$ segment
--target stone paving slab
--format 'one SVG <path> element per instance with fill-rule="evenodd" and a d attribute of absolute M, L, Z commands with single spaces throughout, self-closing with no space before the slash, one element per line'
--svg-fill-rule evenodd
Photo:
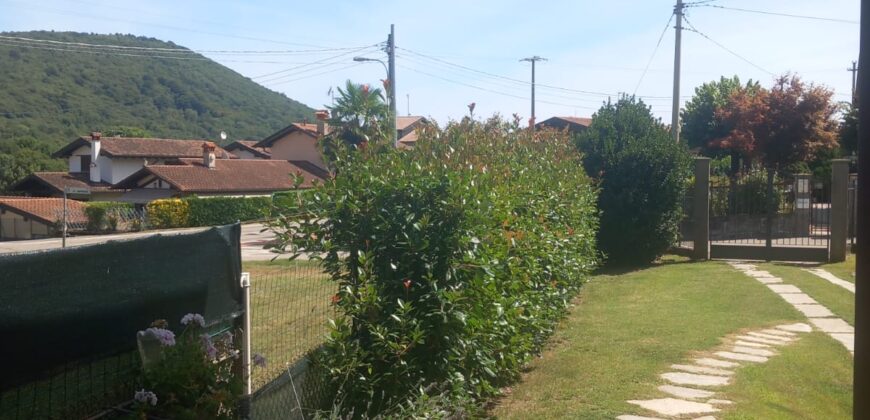
<path fill-rule="evenodd" d="M 804 293 L 779 293 L 777 294 L 787 302 L 794 305 L 799 304 L 819 304 L 816 300 Z"/>
<path fill-rule="evenodd" d="M 747 361 L 759 363 L 765 363 L 769 358 L 762 356 L 758 356 L 740 353 L 729 352 L 725 351 L 721 351 L 714 354 L 718 356 L 726 359 L 742 361 Z"/>
<path fill-rule="evenodd" d="M 843 320 L 839 318 L 811 318 L 810 322 L 820 330 L 826 333 L 855 333 L 854 327 Z"/>
<path fill-rule="evenodd" d="M 757 332 L 748 332 L 747 335 L 768 340 L 774 341 L 782 343 L 787 343 L 792 341 L 795 339 L 788 337 L 780 336 L 768 334 Z"/>
<path fill-rule="evenodd" d="M 742 340 L 737 340 L 734 344 L 737 346 L 747 347 L 758 348 L 762 349 L 765 348 L 773 348 L 768 344 L 764 344 L 755 342 L 751 342 Z"/>
<path fill-rule="evenodd" d="M 812 268 L 808 269 L 804 269 L 804 270 L 843 288 L 850 291 L 850 292 L 855 293 L 855 284 L 839 278 L 827 271 L 823 269 L 819 268 Z"/>
<path fill-rule="evenodd" d="M 829 335 L 836 340 L 842 343 L 850 352 L 854 353 L 854 334 L 850 333 L 830 333 Z"/>
<path fill-rule="evenodd" d="M 809 318 L 831 317 L 835 316 L 830 310 L 823 306 L 818 304 L 797 304 L 793 306 L 799 311 Z"/>
<path fill-rule="evenodd" d="M 704 399 L 712 397 L 716 392 L 691 388 L 672 385 L 662 385 L 657 388 L 661 391 L 676 397 L 687 399 Z"/>
<path fill-rule="evenodd" d="M 655 417 L 650 417 L 631 415 L 621 415 L 616 418 L 618 420 L 666 420 L 661 418 Z"/>
<path fill-rule="evenodd" d="M 812 332 L 812 327 L 805 323 L 794 323 L 792 324 L 786 324 L 777 326 L 776 328 L 781 330 L 793 332 Z"/>
<path fill-rule="evenodd" d="M 763 270 L 745 270 L 744 273 L 752 277 L 757 278 L 774 278 L 777 277 L 768 272 Z"/>
<path fill-rule="evenodd" d="M 678 416 L 690 414 L 703 414 L 707 413 L 718 412 L 719 410 L 710 404 L 672 398 L 661 398 L 663 399 L 641 400 L 629 400 L 628 402 L 639 406 L 662 415 L 671 416 Z"/>
<path fill-rule="evenodd" d="M 766 334 L 782 336 L 792 338 L 797 336 L 797 334 L 793 332 L 777 329 L 773 328 L 775 329 L 766 329 L 759 331 L 762 333 Z"/>
<path fill-rule="evenodd" d="M 721 376 L 731 376 L 734 372 L 726 370 L 715 368 L 703 366 L 688 365 L 680 364 L 670 365 L 672 369 L 680 370 L 686 372 L 693 373 L 714 375 Z"/>
<path fill-rule="evenodd" d="M 699 365 L 704 365 L 713 367 L 726 368 L 732 368 L 740 366 L 740 364 L 735 362 L 727 361 L 720 360 L 711 358 L 700 358 L 693 361 Z"/>
<path fill-rule="evenodd" d="M 740 346 L 734 346 L 732 349 L 733 352 L 738 353 L 748 354 L 758 356 L 771 357 L 777 354 L 769 350 L 753 348 Z"/>
<path fill-rule="evenodd" d="M 706 401 L 707 403 L 715 405 L 729 405 L 733 404 L 733 401 L 728 400 L 716 399 L 711 399 Z"/>
<path fill-rule="evenodd" d="M 783 283 L 782 279 L 778 277 L 772 277 L 768 278 L 757 278 L 758 281 L 764 284 L 776 284 Z"/>
<path fill-rule="evenodd" d="M 681 372 L 669 372 L 660 375 L 660 377 L 678 385 L 710 386 L 713 387 L 726 385 L 730 382 L 728 377 L 697 374 Z"/>
<path fill-rule="evenodd" d="M 793 285 L 787 284 L 769 284 L 766 286 L 773 291 L 779 294 L 784 293 L 802 293 L 802 291 L 797 287 Z"/>
<path fill-rule="evenodd" d="M 771 340 L 754 336 L 746 335 L 736 337 L 737 339 L 742 340 L 760 343 L 774 345 L 784 345 L 788 343 L 782 341 L 776 340 Z"/>

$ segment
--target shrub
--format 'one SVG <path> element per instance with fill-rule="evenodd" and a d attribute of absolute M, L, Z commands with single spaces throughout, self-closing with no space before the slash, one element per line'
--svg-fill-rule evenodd
<path fill-rule="evenodd" d="M 606 256 L 609 265 L 634 265 L 648 263 L 660 256 L 677 240 L 686 180 L 689 176 L 690 157 L 684 146 L 674 142 L 661 122 L 652 116 L 648 107 L 633 97 L 623 97 L 615 104 L 607 102 L 593 117 L 591 125 L 578 139 L 577 145 L 584 154 L 583 163 L 588 173 L 597 176 L 601 190 L 598 199 L 598 207 L 601 213 L 598 247 Z"/>
<path fill-rule="evenodd" d="M 112 231 L 116 231 L 119 223 L 119 217 L 118 210 L 133 208 L 132 204 L 117 202 L 89 202 L 84 210 L 87 220 L 87 230 L 91 232 Z"/>
<path fill-rule="evenodd" d="M 149 227 L 157 228 L 170 228 L 185 227 L 189 225 L 189 205 L 187 200 L 177 199 L 162 199 L 160 200 L 155 200 L 149 203 L 146 208 Z"/>
<path fill-rule="evenodd" d="M 271 205 L 271 197 L 219 197 L 197 198 L 184 198 L 189 206 L 188 226 L 208 226 L 229 224 L 238 221 L 245 221 L 260 220 L 267 216 Z"/>
<path fill-rule="evenodd" d="M 273 224 L 284 248 L 321 255 L 324 268 L 340 286 L 332 300 L 340 314 L 323 351 L 316 354 L 315 365 L 327 372 L 337 392 L 335 409 L 343 415 L 426 412 L 440 400 L 465 405 L 497 393 L 499 388 L 517 377 L 520 369 L 538 350 L 595 263 L 595 191 L 581 169 L 579 155 L 562 133 L 544 132 L 532 137 L 528 131 L 495 119 L 484 124 L 470 121 L 450 125 L 444 132 L 426 128 L 413 150 L 403 151 L 368 146 L 354 152 L 339 151 L 338 176 L 303 197 L 301 205 L 291 203 Z"/>

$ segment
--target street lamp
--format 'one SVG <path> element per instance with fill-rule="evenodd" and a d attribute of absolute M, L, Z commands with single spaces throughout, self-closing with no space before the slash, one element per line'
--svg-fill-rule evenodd
<path fill-rule="evenodd" d="M 357 56 L 352 58 L 354 62 L 377 62 L 383 65 L 387 74 L 388 86 L 388 94 L 390 109 L 392 114 L 393 126 L 392 134 L 394 146 L 398 147 L 398 130 L 397 125 L 396 102 L 394 84 L 394 80 L 390 71 L 390 70 L 385 62 L 379 59 Z"/>

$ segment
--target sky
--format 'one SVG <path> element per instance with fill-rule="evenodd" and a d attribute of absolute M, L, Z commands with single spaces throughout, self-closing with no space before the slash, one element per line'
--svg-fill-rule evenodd
<path fill-rule="evenodd" d="M 331 104 L 329 89 L 350 80 L 377 86 L 385 76 L 385 68 L 376 62 L 354 63 L 354 55 L 386 60 L 386 55 L 377 44 L 385 42 L 391 23 L 395 25 L 397 52 L 397 107 L 399 114 L 424 115 L 442 123 L 468 115 L 467 104 L 476 103 L 475 116 L 518 114 L 525 121 L 530 115 L 530 64 L 519 60 L 533 55 L 548 59 L 536 64 L 536 114 L 538 122 L 553 115 L 590 117 L 604 101 L 623 93 L 639 95 L 665 123 L 671 120 L 675 36 L 672 0 L 516 1 L 373 1 L 291 2 L 272 0 L 223 1 L 27 0 L 0 0 L 0 31 L 44 30 L 134 34 L 166 40 L 194 50 L 253 51 L 257 53 L 203 53 L 208 57 L 265 86 L 317 109 Z M 690 99 L 695 87 L 724 75 L 756 80 L 769 87 L 777 75 L 794 72 L 806 81 L 832 88 L 835 101 L 849 101 L 852 78 L 847 69 L 859 54 L 859 0 L 707 0 L 686 9 L 686 18 L 697 32 L 683 30 L 680 103 Z M 844 22 L 789 17 L 739 11 L 732 8 L 837 19 Z"/>

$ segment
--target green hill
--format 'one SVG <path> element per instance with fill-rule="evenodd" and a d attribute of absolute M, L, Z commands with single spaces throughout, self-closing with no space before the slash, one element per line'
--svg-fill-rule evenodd
<path fill-rule="evenodd" d="M 175 138 L 207 138 L 216 140 L 220 131 L 226 131 L 232 139 L 261 139 L 294 121 L 314 118 L 312 109 L 279 93 L 270 90 L 225 67 L 198 54 L 183 55 L 191 59 L 172 59 L 152 57 L 162 53 L 135 49 L 100 52 L 90 48 L 59 44 L 55 47 L 2 38 L 0 42 L 0 131 L 0 191 L 12 180 L 34 170 L 55 169 L 64 167 L 47 158 L 47 154 L 76 137 L 96 130 Z M 6 37 L 18 37 L 76 43 L 121 45 L 131 47 L 182 48 L 175 44 L 154 39 L 129 35 L 106 35 L 37 31 L 1 33 Z M 74 53 L 63 49 L 78 49 Z"/>

